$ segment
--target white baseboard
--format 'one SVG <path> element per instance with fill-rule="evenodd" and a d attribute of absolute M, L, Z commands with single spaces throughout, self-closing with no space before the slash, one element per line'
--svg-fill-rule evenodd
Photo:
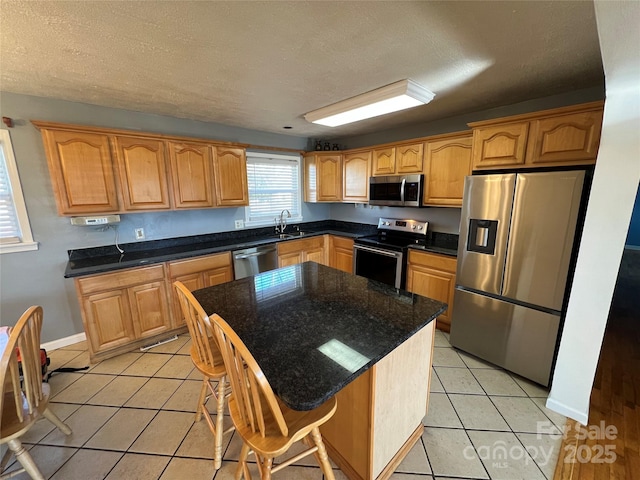
<path fill-rule="evenodd" d="M 550 398 L 548 398 L 546 403 L 546 407 L 556 412 L 573 419 L 586 426 L 588 422 L 588 412 L 579 411 L 564 404 L 556 401 Z"/>
<path fill-rule="evenodd" d="M 42 348 L 46 349 L 47 351 L 51 351 L 71 345 L 80 342 L 87 340 L 85 332 L 77 334 L 42 344 Z"/>

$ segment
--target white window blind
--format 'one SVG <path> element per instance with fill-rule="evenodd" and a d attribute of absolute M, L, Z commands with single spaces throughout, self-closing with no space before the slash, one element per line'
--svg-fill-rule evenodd
<path fill-rule="evenodd" d="M 254 153 L 247 153 L 247 166 L 249 197 L 249 205 L 246 209 L 246 223 L 252 225 L 273 225 L 275 218 L 280 216 L 282 210 L 289 210 L 291 217 L 286 221 L 302 221 L 301 204 L 300 157 L 283 155 Z"/>
<path fill-rule="evenodd" d="M 0 130 L 0 253 L 6 253 L 37 249 L 37 244 L 33 242 L 31 231 L 14 157 L 9 134 L 6 130 Z"/>

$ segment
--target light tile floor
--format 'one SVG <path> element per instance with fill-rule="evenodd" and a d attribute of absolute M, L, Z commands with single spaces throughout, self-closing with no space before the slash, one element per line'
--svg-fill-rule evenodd
<path fill-rule="evenodd" d="M 57 480 L 94 479 L 162 479 L 217 480 L 232 479 L 242 443 L 236 434 L 226 437 L 223 467 L 215 473 L 212 460 L 213 447 L 211 435 L 204 421 L 194 423 L 194 413 L 201 380 L 189 357 L 190 340 L 186 334 L 176 340 L 143 353 L 132 352 L 92 365 L 88 371 L 80 373 L 57 373 L 50 380 L 52 390 L 51 407 L 74 431 L 68 438 L 45 420 L 39 421 L 23 439 L 45 477 Z M 546 409 L 544 405 L 548 392 L 541 387 L 452 348 L 448 341 L 448 335 L 437 331 L 429 411 L 424 419 L 425 431 L 421 438 L 392 476 L 392 480 L 419 480 L 457 478 L 472 479 L 549 479 L 553 477 L 565 418 Z M 52 370 L 59 367 L 81 367 L 89 364 L 86 344 L 82 342 L 50 353 Z M 273 476 L 277 480 L 322 480 L 322 474 L 311 456 Z M 336 466 L 336 480 L 347 479 Z M 18 479 L 28 478 L 24 473 Z"/>

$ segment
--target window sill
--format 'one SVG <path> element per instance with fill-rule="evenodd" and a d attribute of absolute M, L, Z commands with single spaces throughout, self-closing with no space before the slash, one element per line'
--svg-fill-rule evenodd
<path fill-rule="evenodd" d="M 4 244 L 0 244 L 0 254 L 10 253 L 14 253 L 28 251 L 33 251 L 38 250 L 38 242 L 22 242 L 24 243 Z"/>
<path fill-rule="evenodd" d="M 276 225 L 273 219 L 269 221 L 249 221 L 245 220 L 244 224 L 247 228 L 271 226 L 273 227 Z M 287 225 L 291 225 L 295 223 L 299 223 L 303 221 L 303 217 L 296 217 L 286 218 Z"/>

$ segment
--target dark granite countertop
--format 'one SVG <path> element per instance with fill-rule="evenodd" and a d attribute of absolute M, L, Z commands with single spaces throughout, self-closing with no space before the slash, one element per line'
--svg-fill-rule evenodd
<path fill-rule="evenodd" d="M 447 308 L 445 303 L 403 291 L 396 291 L 393 287 L 311 262 L 282 268 L 239 280 L 195 291 L 194 295 L 208 314 L 217 313 L 229 323 L 252 353 L 275 392 L 289 407 L 298 410 L 309 410 L 317 407 L 433 320 Z"/>
<path fill-rule="evenodd" d="M 183 259 L 205 255 L 326 234 L 337 235 L 352 238 L 375 234 L 377 230 L 375 225 L 329 220 L 298 224 L 301 231 L 305 232 L 305 236 L 281 239 L 275 234 L 272 227 L 233 231 L 125 244 L 119 245 L 126 253 L 120 254 L 114 245 L 68 250 L 69 260 L 66 267 L 64 277 L 69 278 L 83 276 Z M 412 245 L 411 248 L 457 256 L 457 235 L 429 232 L 425 243 L 420 245 Z M 289 233 L 295 233 L 294 227 L 290 226 Z"/>
<path fill-rule="evenodd" d="M 151 241 L 123 244 L 119 246 L 126 252 L 121 255 L 114 245 L 72 250 L 68 251 L 69 259 L 65 272 L 65 278 L 82 276 L 153 264 L 250 247 L 326 234 L 331 234 L 353 238 L 376 233 L 376 225 L 327 220 L 323 221 L 299 224 L 300 230 L 305 232 L 305 236 L 281 239 L 275 234 L 272 227 L 243 230 Z M 294 234 L 294 230 L 290 225 L 289 232 Z"/>

